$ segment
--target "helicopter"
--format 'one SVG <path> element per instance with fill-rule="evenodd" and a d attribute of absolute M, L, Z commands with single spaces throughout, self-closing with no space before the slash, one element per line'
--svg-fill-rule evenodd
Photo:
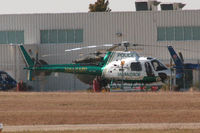
<path fill-rule="evenodd" d="M 195 70 L 199 70 L 200 68 L 200 64 L 189 63 L 185 63 L 184 61 L 183 54 L 180 52 L 178 52 L 178 55 L 176 52 L 173 47 L 174 46 L 167 46 L 168 50 L 173 61 L 175 65 L 173 67 L 174 70 L 176 70 L 176 83 L 178 87 L 177 88 L 177 89 L 184 88 L 189 88 L 191 84 L 192 86 L 193 80 L 193 72 L 191 71 Z"/>
<path fill-rule="evenodd" d="M 25 49 L 23 45 L 19 46 L 21 52 L 27 65 L 24 69 L 29 70 L 29 80 L 31 80 L 33 76 L 33 72 L 57 72 L 77 74 L 84 75 L 91 75 L 97 77 L 96 83 L 100 86 L 100 89 L 107 86 L 108 84 L 117 83 L 129 83 L 133 84 L 138 83 L 143 84 L 147 84 L 155 82 L 161 82 L 159 81 L 165 82 L 170 75 L 170 71 L 162 62 L 155 58 L 149 57 L 142 57 L 138 55 L 136 51 L 128 51 L 128 47 L 133 46 L 137 46 L 136 44 L 132 44 L 128 42 L 121 42 L 123 43 L 104 45 L 105 46 L 112 46 L 111 50 L 120 46 L 126 47 L 124 51 L 108 51 L 102 59 L 95 63 L 91 62 L 87 63 L 83 63 L 61 64 L 50 64 L 52 65 L 44 64 L 38 64 L 37 57 L 35 61 L 31 59 L 31 58 Z M 71 51 L 83 49 L 97 47 L 95 46 L 89 46 L 85 47 L 65 50 L 66 52 Z"/>
<path fill-rule="evenodd" d="M 183 77 L 184 69 L 186 70 L 190 70 L 194 69 L 198 70 L 196 69 L 200 69 L 200 64 L 186 63 L 184 63 L 184 59 L 182 54 L 183 53 L 179 52 L 179 57 L 176 52 L 172 46 L 169 46 L 167 47 L 172 59 L 173 59 L 175 65 L 174 69 L 175 68 L 177 72 L 176 77 L 176 78 L 180 78 Z"/>

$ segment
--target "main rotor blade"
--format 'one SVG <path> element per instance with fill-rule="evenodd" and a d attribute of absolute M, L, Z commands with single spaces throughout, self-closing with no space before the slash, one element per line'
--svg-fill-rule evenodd
<path fill-rule="evenodd" d="M 94 45 L 83 47 L 76 48 L 70 49 L 66 49 L 65 52 L 75 51 L 84 49 L 88 49 L 100 47 L 111 47 L 115 44 L 104 44 L 102 45 Z"/>
<path fill-rule="evenodd" d="M 65 53 L 63 54 L 47 54 L 41 55 L 41 57 L 45 57 L 56 56 L 64 56 L 68 54 Z"/>
<path fill-rule="evenodd" d="M 108 51 L 112 51 L 120 45 L 116 45 L 112 47 L 107 50 Z"/>
<path fill-rule="evenodd" d="M 135 47 L 140 46 L 155 47 L 165 47 L 166 49 L 167 46 L 158 45 L 154 44 L 156 45 L 148 44 L 142 44 L 136 43 L 138 44 L 133 43 L 129 45 L 133 46 L 137 46 Z"/>

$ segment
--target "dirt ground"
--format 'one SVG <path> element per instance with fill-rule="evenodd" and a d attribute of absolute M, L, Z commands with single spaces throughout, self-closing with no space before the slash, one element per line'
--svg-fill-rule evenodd
<path fill-rule="evenodd" d="M 169 130 L 87 130 L 71 131 L 27 131 L 17 132 L 19 131 L 13 132 L 6 132 L 6 131 L 2 133 L 199 133 L 200 131 L 200 130 L 195 129 L 193 130 L 188 129 L 186 130 L 171 129 Z"/>
<path fill-rule="evenodd" d="M 82 92 L 70 93 L 66 92 L 40 93 L 36 93 L 6 92 L 0 92 L 0 123 L 3 123 L 5 125 L 36 125 L 73 124 L 109 124 L 144 123 L 200 123 L 200 92 L 161 92 L 127 93 L 86 93 Z"/>

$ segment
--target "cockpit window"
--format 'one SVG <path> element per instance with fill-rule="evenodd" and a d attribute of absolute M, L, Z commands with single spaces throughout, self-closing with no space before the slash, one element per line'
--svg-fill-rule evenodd
<path fill-rule="evenodd" d="M 152 62 L 151 60 L 151 63 L 155 71 L 159 71 L 166 70 L 168 69 L 161 63 L 157 60 L 153 60 Z"/>
<path fill-rule="evenodd" d="M 147 76 L 152 77 L 154 76 L 154 74 L 150 65 L 149 62 L 147 62 L 145 63 L 145 67 L 147 75 Z"/>
<path fill-rule="evenodd" d="M 3 73 L 2 75 L 1 73 L 1 78 L 3 81 L 7 81 L 9 79 L 8 75 Z"/>
<path fill-rule="evenodd" d="M 132 62 L 130 68 L 131 66 L 131 71 L 142 71 L 142 67 L 140 62 Z"/>

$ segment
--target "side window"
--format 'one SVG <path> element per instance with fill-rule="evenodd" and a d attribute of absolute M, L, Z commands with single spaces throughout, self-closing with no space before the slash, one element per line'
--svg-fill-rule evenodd
<path fill-rule="evenodd" d="M 153 60 L 152 62 L 151 60 L 151 63 L 155 71 L 160 71 L 168 69 L 162 64 L 158 61 L 157 60 Z"/>
<path fill-rule="evenodd" d="M 151 76 L 150 77 L 154 76 L 152 69 L 149 63 L 147 62 L 145 63 L 145 67 L 147 75 L 147 76 Z"/>
<path fill-rule="evenodd" d="M 142 67 L 140 62 L 135 62 L 131 63 L 131 64 L 130 68 L 131 66 L 131 71 L 142 71 Z"/>

